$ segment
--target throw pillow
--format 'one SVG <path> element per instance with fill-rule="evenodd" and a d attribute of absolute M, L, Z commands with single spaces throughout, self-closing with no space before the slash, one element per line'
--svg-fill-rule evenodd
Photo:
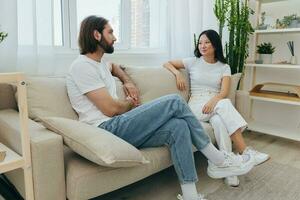
<path fill-rule="evenodd" d="M 65 118 L 53 117 L 49 117 L 47 118 L 41 118 L 43 125 L 50 130 L 59 134 L 62 135 L 65 144 L 68 146 L 75 152 L 89 160 L 100 165 L 110 167 L 129 167 L 144 164 L 149 162 L 142 156 L 140 151 L 130 144 L 118 137 L 107 131 L 103 129 L 86 124 L 78 121 Z"/>
<path fill-rule="evenodd" d="M 230 91 L 229 92 L 228 97 L 231 101 L 234 106 L 235 104 L 236 92 L 239 81 L 241 77 L 241 73 L 235 73 L 237 74 L 233 74 L 231 77 Z"/>

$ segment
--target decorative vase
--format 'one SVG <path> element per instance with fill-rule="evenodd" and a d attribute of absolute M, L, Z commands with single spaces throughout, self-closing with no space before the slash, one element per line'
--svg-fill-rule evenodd
<path fill-rule="evenodd" d="M 290 63 L 296 65 L 297 63 L 297 57 L 295 56 L 291 56 Z"/>
<path fill-rule="evenodd" d="M 272 54 L 259 54 L 259 60 L 261 60 L 263 64 L 271 64 L 272 62 Z"/>

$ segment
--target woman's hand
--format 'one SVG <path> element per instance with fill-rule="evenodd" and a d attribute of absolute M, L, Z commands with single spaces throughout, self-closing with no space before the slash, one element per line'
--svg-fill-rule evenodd
<path fill-rule="evenodd" d="M 182 91 L 186 90 L 186 81 L 184 77 L 181 72 L 177 72 L 179 73 L 176 73 L 175 78 L 176 76 L 176 80 L 177 88 Z"/>
<path fill-rule="evenodd" d="M 213 98 L 209 100 L 204 106 L 202 110 L 202 113 L 205 114 L 209 114 L 213 112 L 215 106 L 219 100 L 220 99 L 214 98 Z"/>

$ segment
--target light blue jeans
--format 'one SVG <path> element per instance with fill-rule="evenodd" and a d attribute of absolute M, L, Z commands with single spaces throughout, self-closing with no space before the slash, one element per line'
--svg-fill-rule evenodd
<path fill-rule="evenodd" d="M 155 147 L 166 145 L 169 147 L 173 163 L 180 182 L 181 184 L 195 182 L 198 180 L 193 157 L 192 144 L 199 150 L 203 149 L 210 142 L 210 138 L 205 133 L 201 125 L 193 114 L 185 101 L 178 95 L 167 95 L 154 100 L 148 103 L 142 105 L 132 110 L 121 115 L 116 116 L 98 126 L 112 133 L 138 148 Z"/>

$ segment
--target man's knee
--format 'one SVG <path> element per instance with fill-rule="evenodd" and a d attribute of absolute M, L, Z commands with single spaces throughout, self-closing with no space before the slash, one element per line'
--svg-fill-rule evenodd
<path fill-rule="evenodd" d="M 171 135 L 174 140 L 181 140 L 181 141 L 185 139 L 186 138 L 190 138 L 189 129 L 189 128 L 186 121 L 182 119 L 175 118 L 170 121 L 171 124 L 169 125 L 171 126 L 173 130 Z"/>
<path fill-rule="evenodd" d="M 182 103 L 186 103 L 185 100 L 182 98 L 183 97 L 178 94 L 172 94 L 165 96 L 169 99 L 167 100 L 179 102 Z"/>

